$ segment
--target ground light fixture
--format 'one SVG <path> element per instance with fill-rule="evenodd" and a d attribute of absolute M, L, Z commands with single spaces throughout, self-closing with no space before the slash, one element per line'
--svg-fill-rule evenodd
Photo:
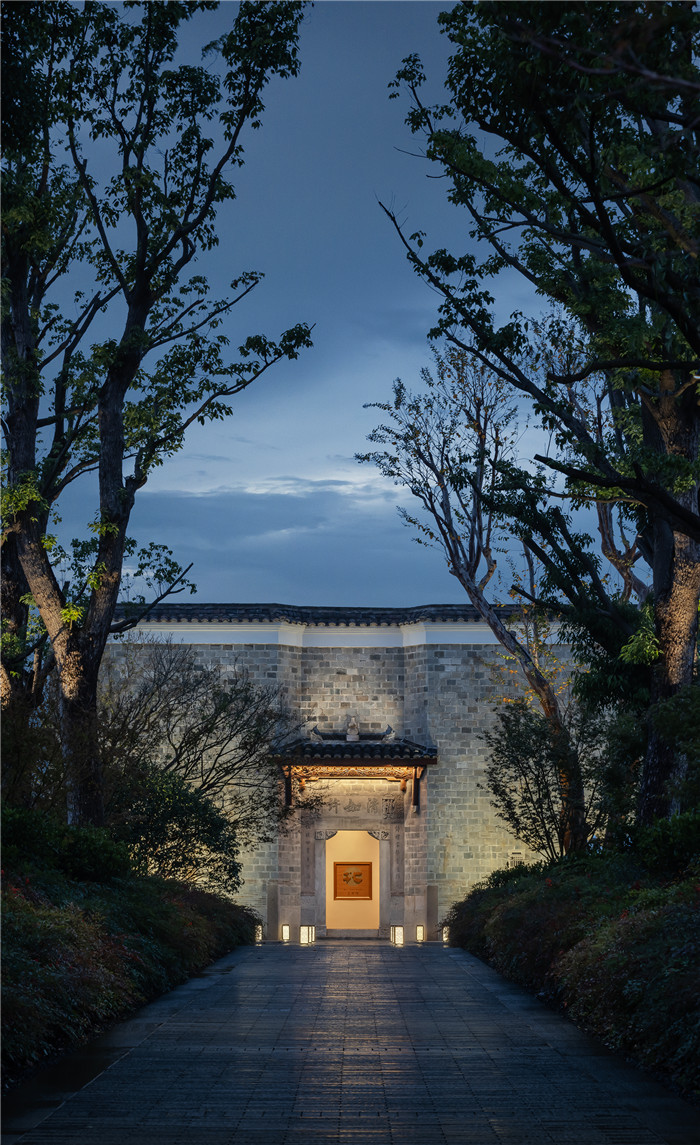
<path fill-rule="evenodd" d="M 281 930 L 282 938 L 282 942 L 289 942 L 290 938 L 290 924 L 282 924 Z"/>
<path fill-rule="evenodd" d="M 423 942 L 425 938 L 425 926 L 419 923 L 416 927 L 416 942 Z"/>
<path fill-rule="evenodd" d="M 449 942 L 449 927 L 443 927 L 442 932 L 442 940 L 445 945 Z"/>
<path fill-rule="evenodd" d="M 391 942 L 395 945 L 400 946 L 404 946 L 404 926 L 392 925 L 390 929 Z"/>
<path fill-rule="evenodd" d="M 263 925 L 259 924 L 255 926 L 255 943 L 258 944 L 263 942 Z"/>
<path fill-rule="evenodd" d="M 316 929 L 314 925 L 302 925 L 300 928 L 300 944 L 304 945 L 307 944 L 313 944 L 316 939 Z"/>

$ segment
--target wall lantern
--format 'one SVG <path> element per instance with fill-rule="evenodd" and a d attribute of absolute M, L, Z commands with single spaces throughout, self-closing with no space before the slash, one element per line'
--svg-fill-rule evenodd
<path fill-rule="evenodd" d="M 390 931 L 391 941 L 394 945 L 403 946 L 404 942 L 404 926 L 392 925 Z"/>
<path fill-rule="evenodd" d="M 423 942 L 425 937 L 425 929 L 423 925 L 419 924 L 416 927 L 416 942 Z"/>
<path fill-rule="evenodd" d="M 444 944 L 449 944 L 449 927 L 443 927 L 442 932 L 442 939 Z"/>
<path fill-rule="evenodd" d="M 282 938 L 282 942 L 289 942 L 290 938 L 290 924 L 282 924 L 281 930 Z"/>
<path fill-rule="evenodd" d="M 263 925 L 259 924 L 255 926 L 255 943 L 259 944 L 263 942 Z"/>
<path fill-rule="evenodd" d="M 300 944 L 313 944 L 316 938 L 314 925 L 302 925 L 300 928 Z"/>

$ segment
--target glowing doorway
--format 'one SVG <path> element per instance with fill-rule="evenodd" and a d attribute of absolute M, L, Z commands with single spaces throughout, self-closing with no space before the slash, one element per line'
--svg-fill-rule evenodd
<path fill-rule="evenodd" d="M 326 927 L 330 930 L 340 930 L 377 931 L 380 924 L 380 843 L 366 831 L 342 830 L 326 841 Z M 353 881 L 349 885 L 354 886 L 354 879 L 363 874 L 364 882 L 356 884 L 359 890 L 362 886 L 369 889 L 370 897 L 343 894 L 344 877 L 347 873 Z M 340 894 L 335 880 L 339 878 Z"/>

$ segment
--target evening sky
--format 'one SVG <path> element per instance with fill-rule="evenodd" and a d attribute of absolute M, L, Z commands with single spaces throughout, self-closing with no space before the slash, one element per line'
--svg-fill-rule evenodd
<path fill-rule="evenodd" d="M 466 215 L 447 202 L 447 185 L 419 154 L 420 142 L 404 124 L 409 97 L 390 100 L 388 86 L 406 54 L 420 52 L 431 80 L 428 97 L 440 99 L 449 46 L 436 21 L 445 5 L 427 0 L 322 0 L 307 11 L 300 40 L 301 76 L 268 87 L 262 129 L 247 136 L 245 165 L 234 177 L 237 199 L 219 209 L 219 248 L 201 258 L 195 270 L 208 276 L 214 297 L 222 297 L 231 279 L 244 268 L 264 271 L 264 281 L 233 311 L 226 329 L 233 347 L 256 331 L 274 337 L 300 320 L 314 325 L 314 346 L 293 363 L 281 363 L 234 400 L 234 414 L 225 421 L 190 429 L 184 450 L 155 471 L 137 498 L 130 531 L 140 543 L 168 543 L 182 564 L 192 562 L 200 601 L 399 606 L 462 600 L 464 591 L 447 571 L 441 553 L 417 545 L 397 514 L 397 504 L 410 505 L 411 496 L 354 459 L 380 415 L 363 404 L 387 399 L 396 376 L 413 388 L 420 386 L 419 370 L 432 362 L 426 335 L 436 316 L 438 299 L 411 269 L 378 200 L 395 208 L 409 231 L 424 229 L 429 245 L 462 250 L 468 245 Z M 215 13 L 198 14 L 187 27 L 188 44 L 204 44 L 226 29 L 236 5 L 225 1 Z M 523 284 L 511 277 L 498 289 L 497 307 L 502 316 L 527 305 Z M 64 528 L 75 534 L 89 517 L 82 496 L 72 495 L 63 508 Z"/>

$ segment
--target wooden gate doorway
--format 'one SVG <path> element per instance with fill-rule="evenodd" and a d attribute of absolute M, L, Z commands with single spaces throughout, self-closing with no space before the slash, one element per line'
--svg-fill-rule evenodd
<path fill-rule="evenodd" d="M 380 842 L 365 830 L 340 830 L 326 841 L 325 870 L 326 896 L 326 937 L 377 937 L 379 932 L 381 883 L 380 868 Z"/>

